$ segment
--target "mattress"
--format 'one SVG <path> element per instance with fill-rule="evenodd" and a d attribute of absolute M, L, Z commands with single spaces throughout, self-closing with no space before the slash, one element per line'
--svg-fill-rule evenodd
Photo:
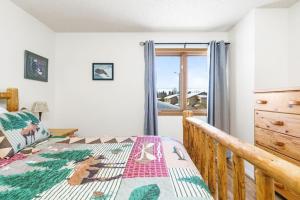
<path fill-rule="evenodd" d="M 4 160 L 0 160 L 0 199 L 46 199 L 60 200 L 64 199 L 81 200 L 85 199 L 102 200 L 150 200 L 165 199 L 169 200 L 178 199 L 189 199 L 206 200 L 213 199 L 208 188 L 187 153 L 182 144 L 175 140 L 166 137 L 146 136 L 136 137 L 98 138 L 82 138 L 76 137 L 56 138 L 52 138 L 47 141 L 23 150 L 11 158 Z"/>

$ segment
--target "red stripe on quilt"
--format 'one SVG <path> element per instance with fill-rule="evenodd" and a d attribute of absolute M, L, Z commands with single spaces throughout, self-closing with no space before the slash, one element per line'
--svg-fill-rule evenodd
<path fill-rule="evenodd" d="M 138 137 L 134 145 L 128 160 L 123 176 L 124 178 L 147 177 L 169 177 L 168 172 L 165 161 L 161 139 L 160 137 L 150 136 L 144 137 Z"/>
<path fill-rule="evenodd" d="M 18 153 L 16 154 L 12 157 L 8 159 L 0 159 L 0 168 L 1 168 L 13 162 L 18 160 L 22 160 L 26 158 L 27 156 L 21 153 Z"/>

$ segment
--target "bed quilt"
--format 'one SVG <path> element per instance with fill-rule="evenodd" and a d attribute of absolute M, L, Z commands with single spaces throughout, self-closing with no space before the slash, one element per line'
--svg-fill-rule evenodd
<path fill-rule="evenodd" d="M 199 200 L 212 200 L 209 190 L 188 155 L 181 143 L 171 139 L 163 137 L 148 136 L 142 137 L 116 138 L 80 138 L 76 137 L 66 138 L 55 138 L 51 139 L 47 142 L 25 149 L 11 158 L 4 160 L 0 160 L 0 199 L 28 200 L 33 199 L 61 200 L 65 199 L 80 200 L 86 199 L 93 200 L 169 200 L 177 199 L 188 200 L 196 199 Z"/>

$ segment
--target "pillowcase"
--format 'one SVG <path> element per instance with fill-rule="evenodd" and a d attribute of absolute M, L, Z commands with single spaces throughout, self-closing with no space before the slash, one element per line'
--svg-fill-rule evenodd
<path fill-rule="evenodd" d="M 47 139 L 50 135 L 50 133 L 38 119 L 38 118 L 31 113 L 27 111 L 19 111 L 21 112 L 9 113 L 4 113 L 0 115 L 0 158 L 10 157 L 19 151 L 29 146 L 34 143 Z"/>
<path fill-rule="evenodd" d="M 8 113 L 8 112 L 5 108 L 1 107 L 0 108 L 0 115 L 4 113 Z"/>

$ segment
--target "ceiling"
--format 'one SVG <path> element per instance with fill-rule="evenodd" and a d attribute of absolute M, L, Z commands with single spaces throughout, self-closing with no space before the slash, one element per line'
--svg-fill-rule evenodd
<path fill-rule="evenodd" d="M 56 32 L 136 32 L 159 31 L 226 31 L 240 19 L 250 10 L 256 7 L 272 4 L 279 0 L 10 0 L 35 17 Z"/>

